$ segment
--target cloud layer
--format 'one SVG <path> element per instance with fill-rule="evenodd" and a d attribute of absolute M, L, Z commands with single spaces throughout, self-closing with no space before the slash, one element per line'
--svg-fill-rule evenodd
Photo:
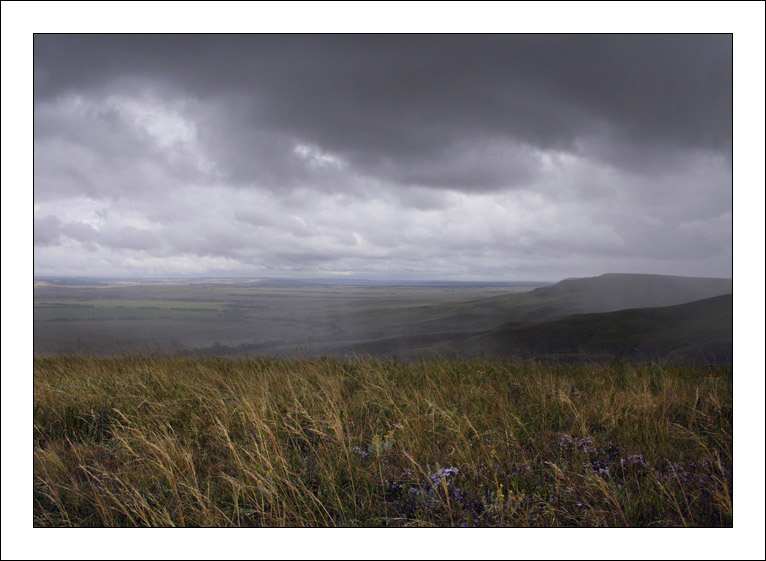
<path fill-rule="evenodd" d="M 418 36 L 36 35 L 35 40 L 35 274 L 45 275 L 167 276 L 172 275 L 235 275 L 309 277 L 348 275 L 371 278 L 550 279 L 615 271 L 731 276 L 731 192 L 732 43 L 730 35 Z"/>

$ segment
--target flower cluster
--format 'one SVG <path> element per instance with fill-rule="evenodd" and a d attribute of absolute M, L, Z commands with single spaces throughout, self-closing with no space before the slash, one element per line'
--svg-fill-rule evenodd
<path fill-rule="evenodd" d="M 710 482 L 714 478 L 718 478 L 722 475 L 726 481 L 731 482 L 732 478 L 731 472 L 719 466 L 717 467 L 707 460 L 700 463 L 692 462 L 687 463 L 683 462 L 673 462 L 669 463 L 663 467 L 660 474 L 664 480 L 673 480 L 683 484 L 692 483 L 703 485 Z"/>
<path fill-rule="evenodd" d="M 448 468 L 442 468 L 433 474 L 430 475 L 429 478 L 434 486 L 438 486 L 443 479 L 448 485 L 451 477 L 459 472 L 458 467 L 450 467 Z"/>
<path fill-rule="evenodd" d="M 522 502 L 526 500 L 526 495 L 523 493 L 516 492 L 512 490 L 505 491 L 505 485 L 501 483 L 489 500 L 482 498 L 482 503 L 485 511 L 490 512 L 498 512 L 510 508 L 514 508 L 521 505 Z"/>
<path fill-rule="evenodd" d="M 375 434 L 368 450 L 376 455 L 380 455 L 389 451 L 390 451 L 393 445 L 393 431 L 391 430 L 382 436 L 379 434 Z"/>
<path fill-rule="evenodd" d="M 574 439 L 568 435 L 562 435 L 559 440 L 559 447 L 565 452 L 572 452 L 575 450 L 579 450 L 586 453 L 593 453 L 597 451 L 590 436 L 579 439 Z"/>
<path fill-rule="evenodd" d="M 558 441 L 559 449 L 566 454 L 570 455 L 577 451 L 588 454 L 589 458 L 584 463 L 584 467 L 591 470 L 601 477 L 607 479 L 623 476 L 629 469 L 633 474 L 640 470 L 648 470 L 650 467 L 642 454 L 623 456 L 624 449 L 610 441 L 597 446 L 590 435 L 580 439 L 575 439 L 567 435 L 561 435 Z"/>
<path fill-rule="evenodd" d="M 611 477 L 610 468 L 611 466 L 606 462 L 602 460 L 594 460 L 590 462 L 590 467 L 599 475 L 607 479 Z"/>
<path fill-rule="evenodd" d="M 368 452 L 362 449 L 357 445 L 355 445 L 352 449 L 353 452 L 361 456 L 362 457 L 366 457 L 370 454 Z"/>
<path fill-rule="evenodd" d="M 646 469 L 650 466 L 646 463 L 642 454 L 637 455 L 631 455 L 624 459 L 620 459 L 620 465 L 624 468 L 633 466 L 637 466 Z"/>
<path fill-rule="evenodd" d="M 372 454 L 379 456 L 392 450 L 394 439 L 394 430 L 405 428 L 402 424 L 396 423 L 394 428 L 382 435 L 379 432 L 374 435 L 370 444 L 365 451 L 357 445 L 352 448 L 352 451 L 364 458 Z"/>
<path fill-rule="evenodd" d="M 508 502 L 511 503 L 520 503 L 524 501 L 526 497 L 527 496 L 523 493 L 516 493 L 512 490 L 508 490 Z"/>
<path fill-rule="evenodd" d="M 387 480 L 386 494 L 389 499 L 404 501 L 400 503 L 404 509 L 421 508 L 431 509 L 444 500 L 446 491 L 453 500 L 462 501 L 465 497 L 465 491 L 460 488 L 445 489 L 451 485 L 455 476 L 460 470 L 456 467 L 446 467 L 429 474 L 425 477 L 416 478 L 410 470 L 405 470 L 397 477 Z"/>

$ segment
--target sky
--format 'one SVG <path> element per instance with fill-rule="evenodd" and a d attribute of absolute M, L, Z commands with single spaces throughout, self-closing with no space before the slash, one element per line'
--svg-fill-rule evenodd
<path fill-rule="evenodd" d="M 215 276 L 483 281 L 551 280 L 616 272 L 649 273 L 715 277 L 732 277 L 732 36 L 727 34 L 477 35 L 232 35 L 34 35 L 34 274 L 40 276 L 100 276 L 123 277 Z"/>

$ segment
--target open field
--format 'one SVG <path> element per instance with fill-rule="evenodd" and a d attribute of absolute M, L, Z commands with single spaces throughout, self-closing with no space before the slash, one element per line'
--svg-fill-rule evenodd
<path fill-rule="evenodd" d="M 624 362 L 580 364 L 478 360 L 383 361 L 376 359 L 235 359 L 129 355 L 108 359 L 82 355 L 34 358 L 34 526 L 451 526 L 732 527 L 732 371 L 726 366 L 664 366 Z"/>
<path fill-rule="evenodd" d="M 418 356 L 436 353 L 517 357 L 603 354 L 624 357 L 731 362 L 732 328 L 732 280 L 644 275 L 604 275 L 592 278 L 568 279 L 549 286 L 521 283 L 396 283 L 320 281 L 285 281 L 262 279 L 203 279 L 168 282 L 158 281 L 128 282 L 91 279 L 37 280 L 35 289 L 34 346 L 36 353 L 54 353 L 86 349 L 106 356 L 127 351 L 178 350 L 208 354 L 294 356 L 302 352 L 316 356 L 333 355 Z M 718 296 L 715 307 L 703 302 Z"/>
<path fill-rule="evenodd" d="M 455 329 L 461 328 L 461 313 L 443 323 L 439 317 L 457 305 L 501 295 L 506 296 L 528 291 L 537 286 L 523 283 L 358 283 L 234 280 L 211 279 L 180 282 L 141 282 L 127 283 L 92 280 L 52 280 L 36 282 L 34 308 L 35 352 L 62 352 L 84 347 L 91 351 L 108 354 L 127 349 L 139 350 L 154 349 L 249 346 L 248 351 L 270 352 L 286 347 L 289 352 L 326 342 L 344 342 L 430 331 L 433 324 L 443 324 Z M 480 326 L 494 326 L 499 315 L 486 314 Z"/>

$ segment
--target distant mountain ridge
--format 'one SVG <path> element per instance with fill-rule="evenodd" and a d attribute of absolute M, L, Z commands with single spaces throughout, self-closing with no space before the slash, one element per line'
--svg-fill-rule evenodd
<path fill-rule="evenodd" d="M 458 352 L 471 355 L 538 356 L 610 355 L 643 358 L 672 357 L 679 360 L 706 360 L 728 363 L 732 361 L 733 301 L 731 279 L 632 274 L 607 274 L 596 277 L 568 279 L 524 293 L 492 297 L 454 305 L 438 317 L 427 320 L 428 328 L 410 334 L 327 346 L 325 350 L 378 355 Z M 491 320 L 496 322 L 494 327 L 486 325 Z"/>
<path fill-rule="evenodd" d="M 566 279 L 554 284 L 532 290 L 528 295 L 533 298 L 557 298 L 566 299 L 580 307 L 583 312 L 603 312 L 634 308 L 670 306 L 726 294 L 733 293 L 733 279 L 688 277 L 645 274 L 625 274 L 611 273 L 595 277 Z"/>
<path fill-rule="evenodd" d="M 733 340 L 733 296 L 728 294 L 673 306 L 629 309 L 612 312 L 580 314 L 538 322 L 509 323 L 493 329 L 477 332 L 444 332 L 423 335 L 372 340 L 326 349 L 331 352 L 380 355 L 396 354 L 405 355 L 458 353 L 463 355 L 502 356 L 513 358 L 542 357 L 574 358 L 585 357 L 592 359 L 610 357 L 627 357 L 639 359 L 671 359 L 679 361 L 706 361 L 731 364 Z"/>
<path fill-rule="evenodd" d="M 581 353 L 591 356 L 602 354 L 640 358 L 672 357 L 681 359 L 731 362 L 733 338 L 733 294 L 727 294 L 672 306 L 628 309 L 611 312 L 583 314 L 531 324 L 507 324 L 475 338 L 470 345 L 493 354 L 519 354 L 540 355 Z"/>
<path fill-rule="evenodd" d="M 626 274 L 612 273 L 594 277 L 566 279 L 554 284 L 534 289 L 528 292 L 495 296 L 454 304 L 432 311 L 412 323 L 418 327 L 418 333 L 466 330 L 476 331 L 488 329 L 510 322 L 536 322 L 578 314 L 608 312 L 626 309 L 671 306 L 731 293 L 733 285 L 732 279 L 687 277 L 645 274 Z"/>

